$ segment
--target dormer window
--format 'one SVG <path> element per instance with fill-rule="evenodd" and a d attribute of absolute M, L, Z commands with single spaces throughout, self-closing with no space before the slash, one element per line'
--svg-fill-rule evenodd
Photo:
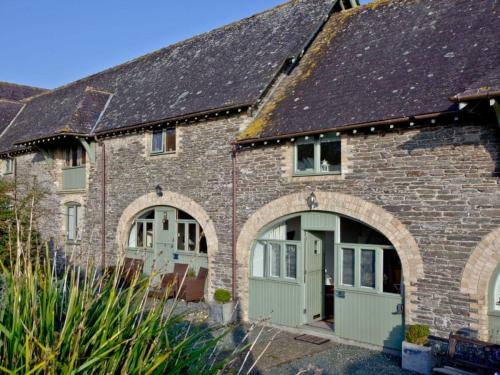
<path fill-rule="evenodd" d="M 80 145 L 74 145 L 76 146 L 71 146 L 65 149 L 65 166 L 68 167 L 78 167 L 85 166 L 86 162 L 86 153 L 84 148 Z"/>
<path fill-rule="evenodd" d="M 153 154 L 174 153 L 176 150 L 176 128 L 167 128 L 165 129 L 160 129 L 152 131 L 151 142 L 151 153 Z"/>
<path fill-rule="evenodd" d="M 339 174 L 341 171 L 341 146 L 340 137 L 331 135 L 329 136 L 323 135 L 318 136 L 311 136 L 298 139 L 295 144 L 294 175 L 310 175 L 333 174 Z"/>

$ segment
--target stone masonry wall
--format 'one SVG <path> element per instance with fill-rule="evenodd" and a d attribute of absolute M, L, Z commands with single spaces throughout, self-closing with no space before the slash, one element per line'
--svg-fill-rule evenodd
<path fill-rule="evenodd" d="M 450 331 L 468 327 L 477 328 L 477 302 L 460 292 L 461 277 L 470 255 L 483 236 L 500 227 L 500 191 L 497 174 L 500 139 L 496 124 L 480 126 L 473 124 L 454 123 L 375 134 L 342 135 L 343 163 L 347 165 L 342 176 L 318 177 L 292 177 L 293 145 L 289 142 L 253 148 L 239 152 L 237 157 L 238 173 L 238 228 L 242 226 L 255 211 L 275 199 L 297 192 L 323 191 L 350 194 L 370 202 L 388 211 L 404 224 L 418 244 L 424 262 L 424 277 L 418 280 L 415 286 L 417 291 L 407 296 L 415 307 L 413 314 L 415 321 L 428 324 L 433 328 L 433 333 L 446 337 Z"/>

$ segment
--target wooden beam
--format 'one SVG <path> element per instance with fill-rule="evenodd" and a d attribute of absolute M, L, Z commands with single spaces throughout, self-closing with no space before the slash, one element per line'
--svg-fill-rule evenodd
<path fill-rule="evenodd" d="M 33 146 L 41 153 L 45 160 L 50 171 L 52 169 L 54 161 L 53 153 L 51 150 L 38 146 Z"/>
<path fill-rule="evenodd" d="M 95 142 L 88 142 L 84 139 L 82 138 L 78 138 L 78 140 L 82 145 L 86 151 L 89 158 L 89 162 L 92 164 L 95 164 L 96 160 L 96 151 Z"/>

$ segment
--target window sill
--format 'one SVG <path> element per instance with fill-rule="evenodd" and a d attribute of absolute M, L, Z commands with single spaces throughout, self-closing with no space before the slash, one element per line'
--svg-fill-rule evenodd
<path fill-rule="evenodd" d="M 295 177 L 302 177 L 321 176 L 335 176 L 343 174 L 339 171 L 337 172 L 294 172 L 292 176 Z"/>
<path fill-rule="evenodd" d="M 80 188 L 78 189 L 66 189 L 60 190 L 56 193 L 61 194 L 65 194 L 82 193 L 86 193 L 86 188 Z"/>
<path fill-rule="evenodd" d="M 489 317 L 490 316 L 500 317 L 500 310 L 490 310 L 488 313 Z"/>
<path fill-rule="evenodd" d="M 62 170 L 68 170 L 85 169 L 86 167 L 86 165 L 83 165 L 79 166 L 66 166 L 62 167 Z"/>
<path fill-rule="evenodd" d="M 171 155 L 175 155 L 176 153 L 176 151 L 160 152 L 154 152 L 150 151 L 149 156 L 155 157 L 154 156 Z"/>
<path fill-rule="evenodd" d="M 13 172 L 7 172 L 2 174 L 4 175 L 2 176 L 8 176 L 13 175 Z"/>
<path fill-rule="evenodd" d="M 72 245 L 77 246 L 81 245 L 81 241 L 78 241 L 66 240 L 66 245 Z"/>

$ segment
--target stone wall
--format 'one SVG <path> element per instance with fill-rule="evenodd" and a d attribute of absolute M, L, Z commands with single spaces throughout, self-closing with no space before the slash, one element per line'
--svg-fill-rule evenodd
<path fill-rule="evenodd" d="M 293 145 L 289 142 L 253 148 L 239 152 L 237 159 L 238 169 L 238 225 L 240 229 L 259 208 L 278 198 L 299 192 L 321 191 L 342 193 L 358 197 L 379 207 L 396 217 L 407 229 L 416 241 L 423 260 L 423 276 L 416 281 L 415 290 L 406 299 L 414 305 L 410 320 L 431 325 L 435 334 L 447 336 L 450 331 L 466 327 L 478 328 L 477 310 L 479 302 L 461 290 L 462 274 L 472 252 L 482 238 L 500 226 L 500 191 L 497 174 L 500 139 L 495 124 L 480 126 L 473 124 L 451 123 L 372 134 L 342 135 L 343 162 L 348 165 L 342 176 L 320 177 L 292 177 Z"/>

